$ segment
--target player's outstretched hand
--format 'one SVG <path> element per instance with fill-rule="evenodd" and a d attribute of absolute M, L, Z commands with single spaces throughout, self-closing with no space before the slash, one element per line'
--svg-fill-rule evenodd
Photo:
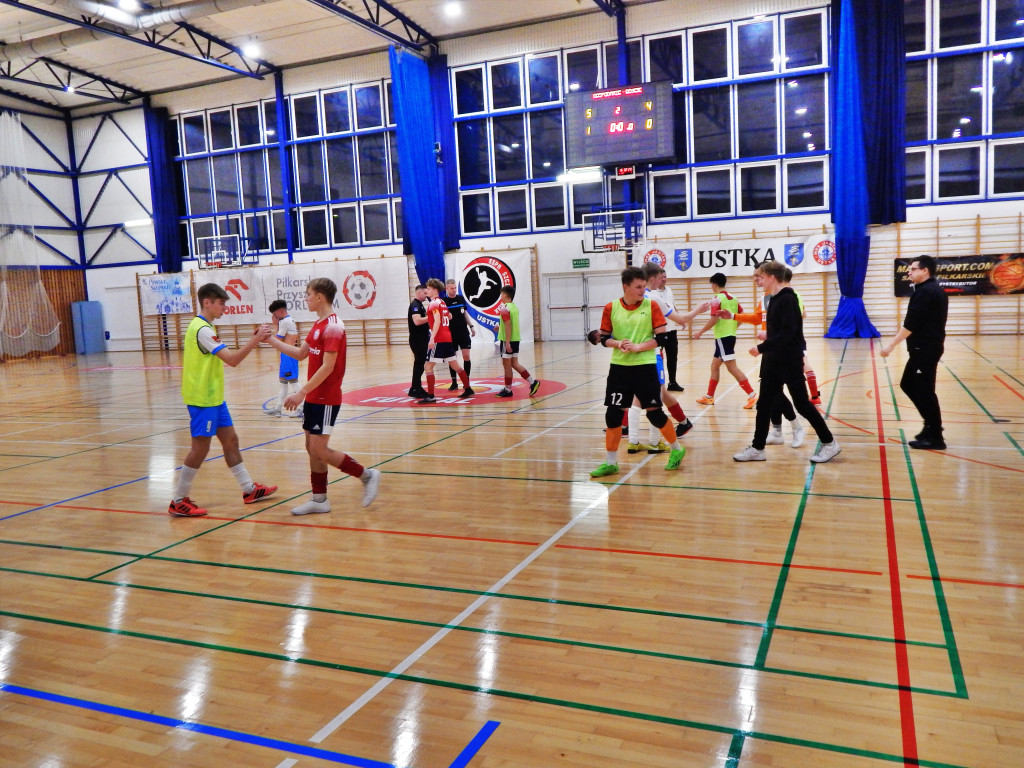
<path fill-rule="evenodd" d="M 268 324 L 263 324 L 254 330 L 254 334 L 260 342 L 266 341 L 274 332 Z"/>
<path fill-rule="evenodd" d="M 729 320 L 733 319 L 734 315 L 733 313 L 727 310 L 723 309 L 719 309 L 715 314 L 719 318 Z"/>
<path fill-rule="evenodd" d="M 293 411 L 303 404 L 304 400 L 304 396 L 297 392 L 288 395 L 283 404 L 284 408 L 287 410 Z"/>
<path fill-rule="evenodd" d="M 698 314 L 702 314 L 710 309 L 711 301 L 706 301 L 699 304 L 696 309 Z"/>

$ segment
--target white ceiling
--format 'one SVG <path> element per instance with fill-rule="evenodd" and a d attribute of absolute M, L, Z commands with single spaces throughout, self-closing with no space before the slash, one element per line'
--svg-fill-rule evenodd
<path fill-rule="evenodd" d="M 76 25 L 37 13 L 40 9 L 72 18 L 101 3 L 97 0 L 23 0 L 18 6 L 0 5 L 0 73 L 21 78 L 52 83 L 53 79 L 41 74 L 38 59 L 43 55 L 66 66 L 74 67 L 150 95 L 243 75 L 100 32 L 85 30 Z M 238 47 L 253 42 L 260 46 L 259 59 L 276 68 L 286 68 L 386 49 L 390 41 L 348 19 L 306 0 L 211 0 L 207 2 L 169 0 L 149 4 L 150 11 L 184 6 L 199 11 L 187 21 L 204 32 Z M 442 43 L 449 39 L 556 18 L 602 12 L 594 0 L 389 0 L 389 5 Z M 66 109 L 99 103 L 82 95 L 18 82 L 0 75 L 0 89 Z M 362 18 L 367 18 L 366 6 L 375 7 L 373 0 L 335 0 Z M 174 29 L 174 24 L 155 27 L 160 35 Z M 453 5 L 462 9 L 459 15 L 448 15 L 446 8 Z M 226 61 L 240 67 L 244 65 L 233 55 Z M 388 28 L 403 34 L 400 26 L 391 23 Z M 183 47 L 172 38 L 165 45 Z M 117 0 L 103 0 L 103 5 L 113 5 Z M 384 11 L 382 23 L 392 17 Z M 652 0 L 631 0 L 628 5 Z"/>

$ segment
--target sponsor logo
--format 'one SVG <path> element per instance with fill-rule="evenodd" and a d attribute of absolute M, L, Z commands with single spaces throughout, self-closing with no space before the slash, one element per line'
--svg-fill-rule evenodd
<path fill-rule="evenodd" d="M 367 271 L 359 270 L 351 273 L 346 278 L 343 285 L 343 294 L 346 300 L 352 307 L 358 310 L 369 308 L 375 301 L 377 290 L 377 286 L 373 276 Z"/>
<path fill-rule="evenodd" d="M 826 266 L 830 265 L 835 262 L 837 254 L 835 243 L 828 240 L 817 242 L 812 252 L 812 256 L 815 262 L 821 265 Z"/>
<path fill-rule="evenodd" d="M 499 325 L 498 307 L 502 303 L 500 289 L 505 286 L 516 287 L 515 275 L 505 262 L 493 257 L 487 256 L 477 258 L 468 263 L 463 271 L 460 292 L 466 297 L 467 307 L 474 321 L 496 333 Z"/>
<path fill-rule="evenodd" d="M 791 267 L 795 267 L 802 263 L 804 256 L 803 243 L 788 243 L 784 245 L 785 258 L 785 263 Z"/>
<path fill-rule="evenodd" d="M 242 301 L 241 291 L 248 291 L 249 287 L 239 278 L 231 278 L 225 285 L 225 290 L 235 296 L 236 300 Z"/>
<path fill-rule="evenodd" d="M 691 267 L 693 260 L 693 253 L 692 249 L 686 248 L 677 248 L 674 252 L 674 262 L 677 269 L 681 271 L 686 271 Z"/>
<path fill-rule="evenodd" d="M 655 264 L 664 268 L 667 262 L 667 257 L 665 253 L 658 249 L 650 249 L 644 256 L 644 263 L 650 262 Z"/>

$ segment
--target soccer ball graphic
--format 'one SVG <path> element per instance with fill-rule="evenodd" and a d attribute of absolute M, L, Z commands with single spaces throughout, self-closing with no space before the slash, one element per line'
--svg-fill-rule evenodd
<path fill-rule="evenodd" d="M 347 302 L 356 309 L 366 309 L 372 305 L 376 297 L 377 288 L 375 280 L 369 272 L 360 270 L 352 273 L 344 280 L 343 294 Z"/>

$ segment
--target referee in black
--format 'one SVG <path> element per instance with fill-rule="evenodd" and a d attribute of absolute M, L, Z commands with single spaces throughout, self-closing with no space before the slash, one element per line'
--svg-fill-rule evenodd
<path fill-rule="evenodd" d="M 939 402 L 935 391 L 937 366 L 943 353 L 948 307 L 948 297 L 935 278 L 936 262 L 931 256 L 923 255 L 910 262 L 909 277 L 914 287 L 903 324 L 899 331 L 881 350 L 881 357 L 888 357 L 900 342 L 906 340 L 908 359 L 899 385 L 919 412 L 924 422 L 924 429 L 908 445 L 915 449 L 945 450 Z"/>
<path fill-rule="evenodd" d="M 471 335 L 475 335 L 475 328 L 469 319 L 466 298 L 459 293 L 456 280 L 451 278 L 446 281 L 446 293 L 441 297 L 447 306 L 450 314 L 450 328 L 453 342 L 457 350 L 461 350 L 461 355 L 463 359 L 463 367 L 468 378 L 471 372 L 471 361 L 470 357 L 472 344 Z M 452 380 L 449 390 L 453 391 L 460 388 L 455 369 L 449 365 Z"/>
<path fill-rule="evenodd" d="M 428 348 L 430 330 L 425 306 L 423 302 L 426 298 L 426 286 L 421 283 L 414 288 L 414 297 L 408 309 L 409 344 L 414 356 L 414 361 L 411 385 L 407 395 L 418 399 L 428 395 L 422 387 L 422 379 Z"/>

